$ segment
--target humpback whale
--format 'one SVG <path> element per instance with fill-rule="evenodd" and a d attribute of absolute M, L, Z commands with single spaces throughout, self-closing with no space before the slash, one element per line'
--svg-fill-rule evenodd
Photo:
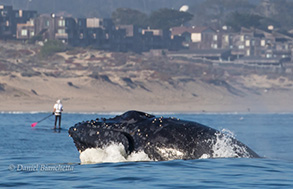
<path fill-rule="evenodd" d="M 158 161 L 181 159 L 185 160 L 190 159 L 211 158 L 226 157 L 227 152 L 221 153 L 216 153 L 220 151 L 228 151 L 228 157 L 239 158 L 257 158 L 260 156 L 247 146 L 234 138 L 217 130 L 199 123 L 185 120 L 181 120 L 173 117 L 166 118 L 162 117 L 157 117 L 147 113 L 136 111 L 129 111 L 113 118 L 87 121 L 75 124 L 74 126 L 69 128 L 69 136 L 72 137 L 76 147 L 80 153 L 87 149 L 96 148 L 103 148 L 113 144 L 123 144 L 127 156 L 136 152 L 143 151 L 151 160 Z"/>

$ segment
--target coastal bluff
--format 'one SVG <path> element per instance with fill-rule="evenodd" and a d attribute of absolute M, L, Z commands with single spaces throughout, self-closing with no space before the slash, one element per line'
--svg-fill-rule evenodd
<path fill-rule="evenodd" d="M 26 112 L 39 111 L 51 111 L 56 99 L 63 99 L 64 112 L 101 112 L 124 111 L 130 109 L 138 109 L 142 111 L 189 112 L 292 112 L 293 76 L 285 73 L 275 73 L 251 68 L 228 66 L 215 66 L 186 59 L 170 59 L 164 53 L 154 56 L 150 53 L 142 54 L 99 51 L 89 48 L 75 48 L 46 57 L 40 57 L 40 46 L 27 44 L 18 42 L 0 41 L 0 111 L 4 112 L 11 111 L 22 111 Z"/>

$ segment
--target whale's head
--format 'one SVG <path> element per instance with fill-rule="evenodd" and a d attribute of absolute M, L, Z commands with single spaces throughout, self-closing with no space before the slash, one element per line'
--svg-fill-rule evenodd
<path fill-rule="evenodd" d="M 133 150 L 134 148 L 134 144 L 133 139 L 131 135 L 105 123 L 98 122 L 94 121 L 89 121 L 87 122 L 79 123 L 69 129 L 69 136 L 73 138 L 75 145 L 79 152 L 82 152 L 87 149 L 92 148 L 103 148 L 108 146 L 114 143 L 118 144 L 122 144 L 125 148 L 126 153 L 130 154 Z"/>

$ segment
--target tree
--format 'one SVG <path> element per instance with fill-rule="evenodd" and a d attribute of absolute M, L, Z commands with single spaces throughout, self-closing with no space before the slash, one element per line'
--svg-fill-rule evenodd
<path fill-rule="evenodd" d="M 259 15 L 243 13 L 240 13 L 236 11 L 231 14 L 226 21 L 226 23 L 227 25 L 232 27 L 235 31 L 240 31 L 241 27 L 245 27 L 249 28 L 251 27 L 255 27 L 255 28 L 260 26 L 261 24 L 261 20 L 264 18 L 260 16 Z"/>
<path fill-rule="evenodd" d="M 272 6 L 275 10 L 275 14 L 273 14 L 270 18 L 275 20 L 283 27 L 281 28 L 288 29 L 292 29 L 293 21 L 293 13 L 292 11 L 293 7 L 293 3 L 292 1 L 280 0 L 275 0 L 273 1 L 272 2 Z"/>
<path fill-rule="evenodd" d="M 139 26 L 144 27 L 147 25 L 147 21 L 148 17 L 147 15 L 139 11 L 133 9 L 125 8 L 119 8 L 117 9 L 112 14 L 112 18 L 113 22 L 117 25 L 135 25 Z"/>
<path fill-rule="evenodd" d="M 236 11 L 241 13 L 244 12 L 249 12 L 256 6 L 252 4 L 247 0 L 206 0 L 201 3 L 202 4 L 197 4 L 194 6 L 190 8 L 190 12 L 195 14 L 195 19 L 191 21 L 193 24 L 198 25 L 208 25 L 218 27 L 222 27 L 223 23 L 227 16 L 228 15 Z"/>
<path fill-rule="evenodd" d="M 149 25 L 151 28 L 162 29 L 168 29 L 172 27 L 179 26 L 189 21 L 193 18 L 193 15 L 187 12 L 183 12 L 176 10 L 164 8 L 165 9 L 160 9 L 157 11 L 152 12 L 149 18 Z"/>

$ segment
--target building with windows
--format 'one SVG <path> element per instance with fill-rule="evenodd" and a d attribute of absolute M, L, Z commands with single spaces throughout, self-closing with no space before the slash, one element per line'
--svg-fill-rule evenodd
<path fill-rule="evenodd" d="M 37 16 L 37 12 L 36 11 L 18 10 L 13 10 L 13 6 L 8 6 L 0 5 L 0 39 L 9 39 L 16 38 L 17 36 L 17 24 L 24 24 L 21 26 L 23 34 L 24 37 L 27 31 L 27 35 L 32 35 L 35 33 L 32 33 L 30 29 L 26 31 L 25 27 L 30 28 L 32 24 L 32 23 L 31 19 L 35 18 Z"/>

